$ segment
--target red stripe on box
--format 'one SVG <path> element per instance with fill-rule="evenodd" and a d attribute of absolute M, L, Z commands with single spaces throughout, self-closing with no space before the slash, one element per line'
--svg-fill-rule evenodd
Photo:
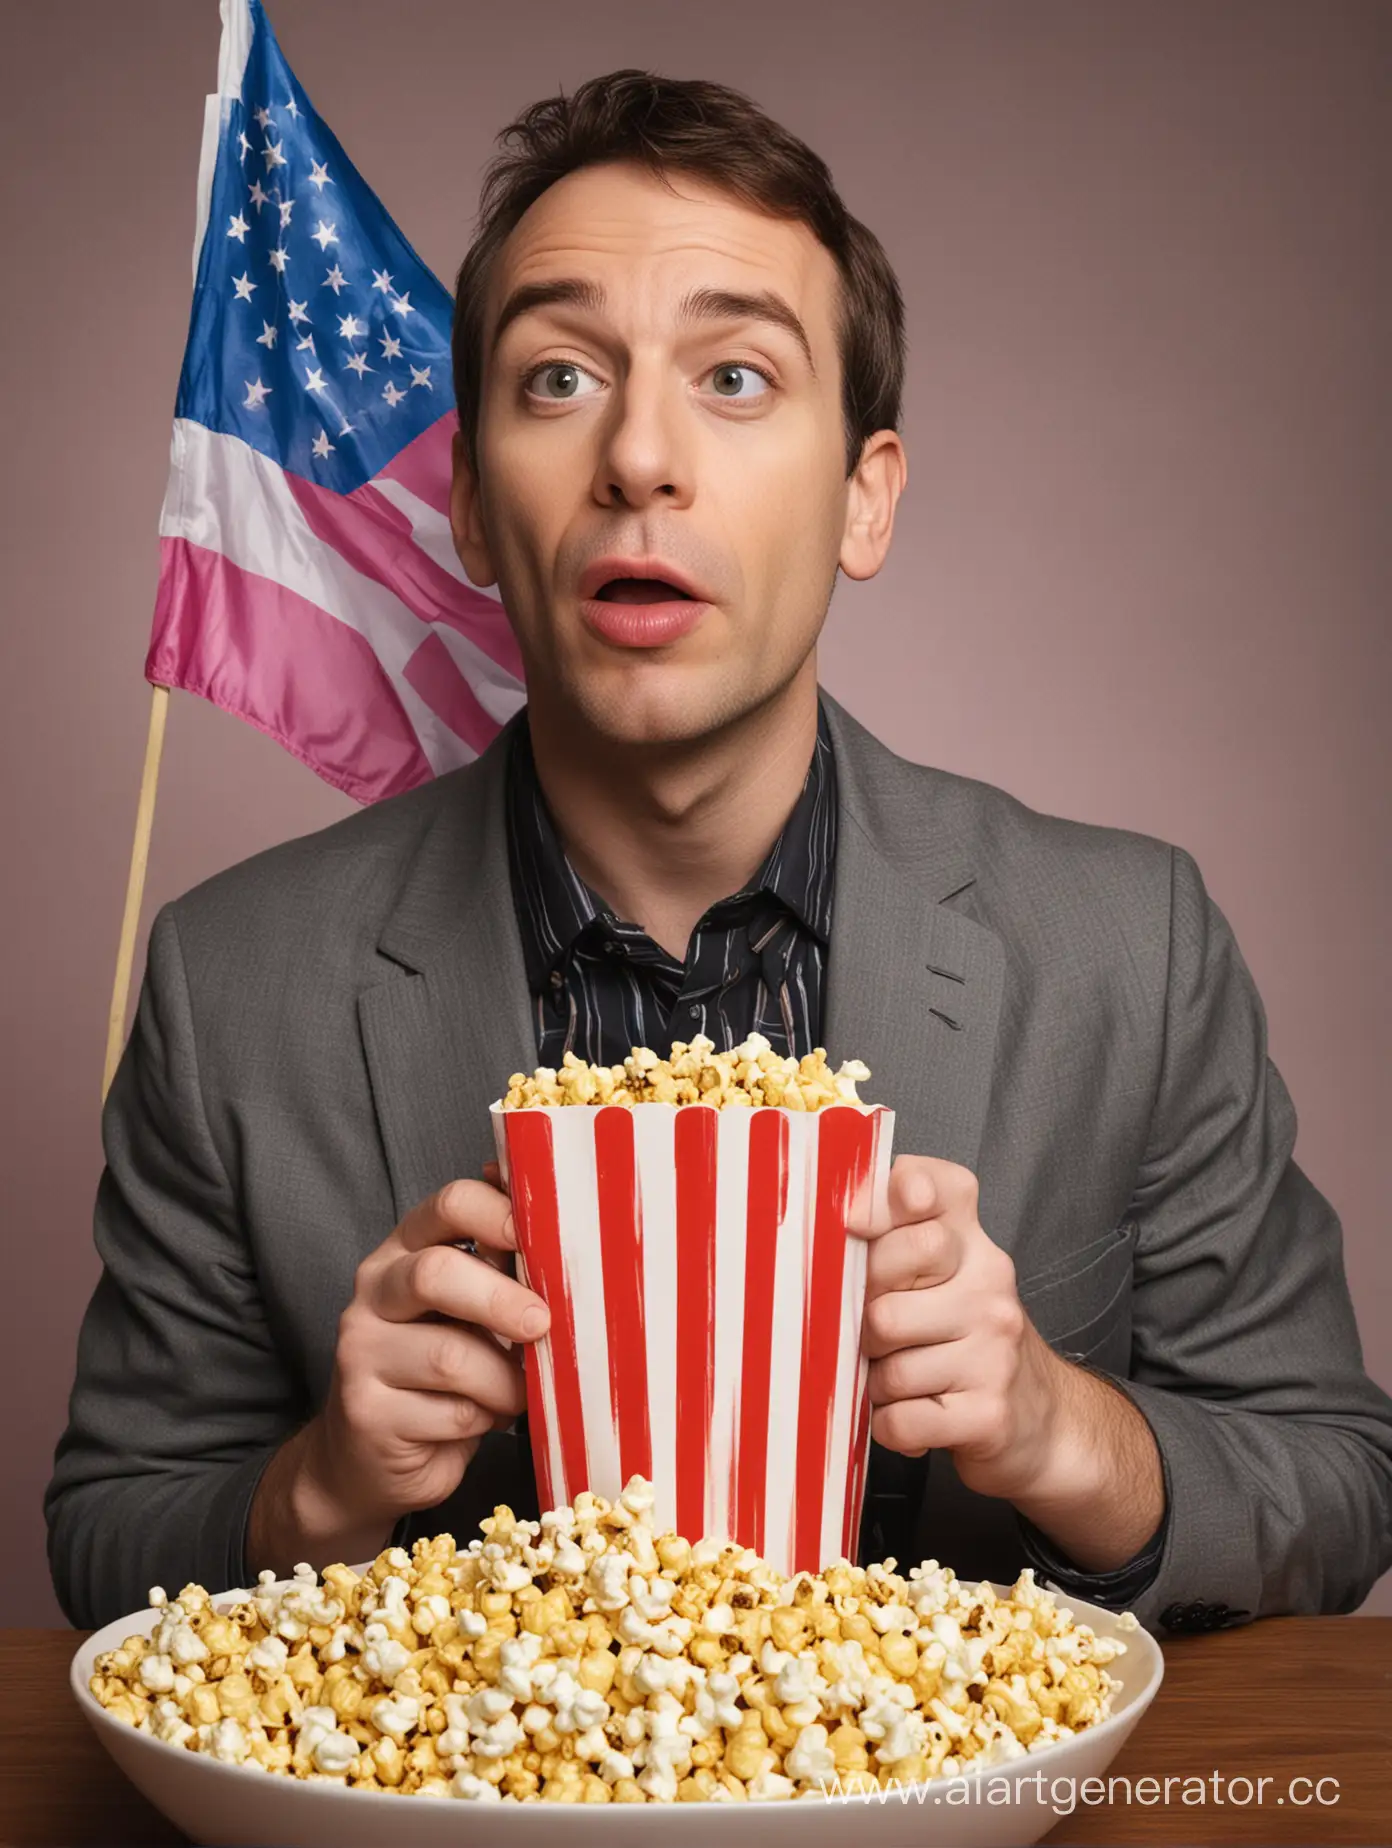
<path fill-rule="evenodd" d="M 697 1104 L 677 1109 L 675 1123 L 677 1302 L 676 1359 L 676 1531 L 693 1540 L 706 1534 L 706 1484 L 714 1373 L 714 1299 L 716 1231 L 716 1153 L 717 1113 L 714 1107 Z"/>
<path fill-rule="evenodd" d="M 635 1473 L 651 1479 L 652 1459 L 648 1402 L 647 1349 L 644 1307 L 641 1208 L 638 1190 L 632 1109 L 611 1106 L 598 1109 L 595 1125 L 596 1168 L 612 1413 L 619 1444 L 620 1474 L 624 1483 Z"/>
<path fill-rule="evenodd" d="M 756 1109 L 749 1129 L 744 1324 L 739 1417 L 733 1494 L 734 1538 L 761 1553 L 764 1549 L 774 1293 L 779 1228 L 786 1212 L 788 1185 L 788 1132 L 786 1119 L 776 1109 Z"/>
<path fill-rule="evenodd" d="M 852 1445 L 847 1474 L 846 1500 L 843 1512 L 843 1554 L 853 1564 L 857 1562 L 860 1527 L 868 1465 L 870 1409 L 868 1390 L 868 1362 L 858 1355 L 857 1379 L 852 1420 Z M 884 1112 L 877 1110 L 867 1119 L 871 1125 L 870 1149 L 866 1182 L 872 1186 L 879 1171 L 880 1146 L 884 1125 Z M 872 1201 L 866 1196 L 861 1206 L 862 1211 L 872 1211 Z"/>
<path fill-rule="evenodd" d="M 817 1168 L 812 1250 L 806 1286 L 800 1371 L 793 1548 L 793 1571 L 817 1571 L 821 1565 L 821 1530 L 836 1383 L 847 1216 L 869 1165 L 872 1137 L 869 1118 L 849 1106 L 834 1106 L 822 1112 L 817 1136 Z"/>
<path fill-rule="evenodd" d="M 549 1306 L 552 1321 L 544 1341 L 549 1344 L 554 1376 L 557 1427 L 565 1482 L 560 1487 L 563 1501 L 568 1504 L 587 1485 L 588 1467 L 577 1355 L 573 1304 L 567 1284 L 561 1240 L 551 1124 L 544 1109 L 508 1112 L 507 1127 L 510 1187 L 520 1248 L 526 1261 L 530 1284 Z M 533 1443 L 534 1456 L 544 1453 L 544 1440 L 549 1434 L 543 1430 L 543 1444 Z M 554 1494 L 557 1485 L 552 1484 L 546 1493 Z M 531 1415 L 529 1374 L 529 1422 Z"/>
<path fill-rule="evenodd" d="M 847 1474 L 846 1495 L 843 1513 L 843 1530 L 842 1549 L 844 1557 L 853 1564 L 857 1563 L 859 1532 L 862 1508 L 868 1446 L 870 1407 L 866 1380 L 862 1379 L 858 1385 L 852 1423 L 852 1449 Z"/>

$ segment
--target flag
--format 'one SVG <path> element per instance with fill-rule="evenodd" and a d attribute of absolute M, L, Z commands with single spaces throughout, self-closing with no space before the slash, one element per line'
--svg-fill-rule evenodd
<path fill-rule="evenodd" d="M 146 679 L 189 690 L 259 727 L 327 781 L 365 804 L 405 790 L 474 758 L 524 700 L 519 653 L 498 598 L 468 584 L 449 538 L 448 497 L 455 418 L 450 360 L 451 297 L 405 239 L 316 112 L 281 53 L 259 0 L 223 0 L 218 94 L 207 99 L 200 171 L 193 302 L 175 413 L 169 481 L 160 521 L 161 566 Z"/>

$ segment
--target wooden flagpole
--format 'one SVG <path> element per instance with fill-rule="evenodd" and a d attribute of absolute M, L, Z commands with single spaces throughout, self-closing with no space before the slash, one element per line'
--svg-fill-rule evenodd
<path fill-rule="evenodd" d="M 140 788 L 125 905 L 109 1019 L 102 1097 L 104 1103 L 122 1053 L 137 931 L 143 897 L 156 794 L 170 689 L 165 685 L 152 685 L 152 700 L 143 772 Z"/>

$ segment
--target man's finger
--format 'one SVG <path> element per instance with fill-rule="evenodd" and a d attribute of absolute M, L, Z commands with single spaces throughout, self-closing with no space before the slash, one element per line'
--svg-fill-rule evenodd
<path fill-rule="evenodd" d="M 400 1241 L 407 1250 L 420 1250 L 428 1246 L 447 1244 L 470 1238 L 482 1246 L 509 1252 L 516 1249 L 515 1229 L 508 1195 L 483 1180 L 455 1179 L 412 1209 L 400 1223 Z"/>
<path fill-rule="evenodd" d="M 974 1332 L 972 1325 L 972 1300 L 969 1294 L 949 1284 L 922 1291 L 891 1290 L 867 1297 L 863 1317 L 862 1350 L 872 1361 L 901 1349 L 923 1347 L 959 1340 Z"/>
<path fill-rule="evenodd" d="M 448 1443 L 479 1437 L 494 1427 L 497 1415 L 470 1397 L 450 1393 L 402 1390 L 393 1392 L 390 1413 L 394 1435 L 407 1441 L 421 1443 Z"/>
<path fill-rule="evenodd" d="M 486 1329 L 509 1340 L 534 1341 L 548 1330 L 550 1318 L 545 1302 L 536 1293 L 487 1262 L 446 1245 L 433 1245 L 403 1254 L 380 1277 L 373 1307 L 385 1321 L 412 1322 L 432 1312 Z"/>
<path fill-rule="evenodd" d="M 971 1343 L 963 1338 L 936 1344 L 900 1349 L 871 1363 L 868 1374 L 868 1391 L 872 1406 L 913 1399 L 932 1398 L 948 1392 L 966 1390 L 971 1386 Z"/>
<path fill-rule="evenodd" d="M 946 1221 L 931 1219 L 922 1222 L 899 1225 L 870 1244 L 867 1265 L 867 1294 L 872 1295 L 891 1290 L 920 1290 L 944 1282 L 957 1273 L 961 1260 L 962 1242 L 960 1234 Z"/>
<path fill-rule="evenodd" d="M 383 1384 L 399 1390 L 444 1393 L 476 1400 L 492 1414 L 504 1413 L 514 1417 L 525 1405 L 525 1380 L 520 1364 L 486 1335 L 474 1329 L 447 1322 L 414 1322 L 393 1328 L 376 1369 Z"/>

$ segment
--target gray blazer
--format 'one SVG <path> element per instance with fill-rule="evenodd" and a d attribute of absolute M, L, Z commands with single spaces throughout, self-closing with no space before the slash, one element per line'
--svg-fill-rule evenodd
<path fill-rule="evenodd" d="M 896 1149 L 954 1159 L 978 1172 L 983 1227 L 1014 1259 L 1023 1303 L 1053 1346 L 1116 1378 L 1152 1424 L 1164 1458 L 1172 1518 L 1158 1576 L 1136 1607 L 1150 1625 L 1171 1602 L 1198 1600 L 1256 1614 L 1352 1610 L 1392 1559 L 1392 1401 L 1364 1375 L 1334 1212 L 1291 1159 L 1296 1123 L 1287 1090 L 1267 1058 L 1263 1009 L 1232 937 L 1188 854 L 1150 838 L 1039 815 L 994 787 L 900 760 L 829 699 L 841 805 L 825 1036 L 831 1060 L 865 1059 L 875 1096 L 896 1109 Z M 53 1583 L 72 1622 L 93 1627 L 143 1605 L 149 1585 L 244 1583 L 244 1525 L 257 1480 L 275 1447 L 322 1403 L 356 1266 L 416 1202 L 454 1176 L 477 1174 L 492 1152 L 488 1107 L 509 1072 L 535 1064 L 535 1042 L 508 881 L 501 739 L 476 763 L 220 873 L 158 912 L 134 1028 L 106 1102 L 94 1238 L 105 1267 L 83 1322 L 69 1421 L 45 1501 Z M 943 1452 L 927 1467 L 913 1557 L 936 1556 L 968 1576 L 1012 1577 L 1024 1560 L 1011 1506 L 964 1489 Z M 413 1531 L 468 1534 L 517 1473 L 506 1436 L 492 1440 L 449 1502 L 416 1518 Z"/>

